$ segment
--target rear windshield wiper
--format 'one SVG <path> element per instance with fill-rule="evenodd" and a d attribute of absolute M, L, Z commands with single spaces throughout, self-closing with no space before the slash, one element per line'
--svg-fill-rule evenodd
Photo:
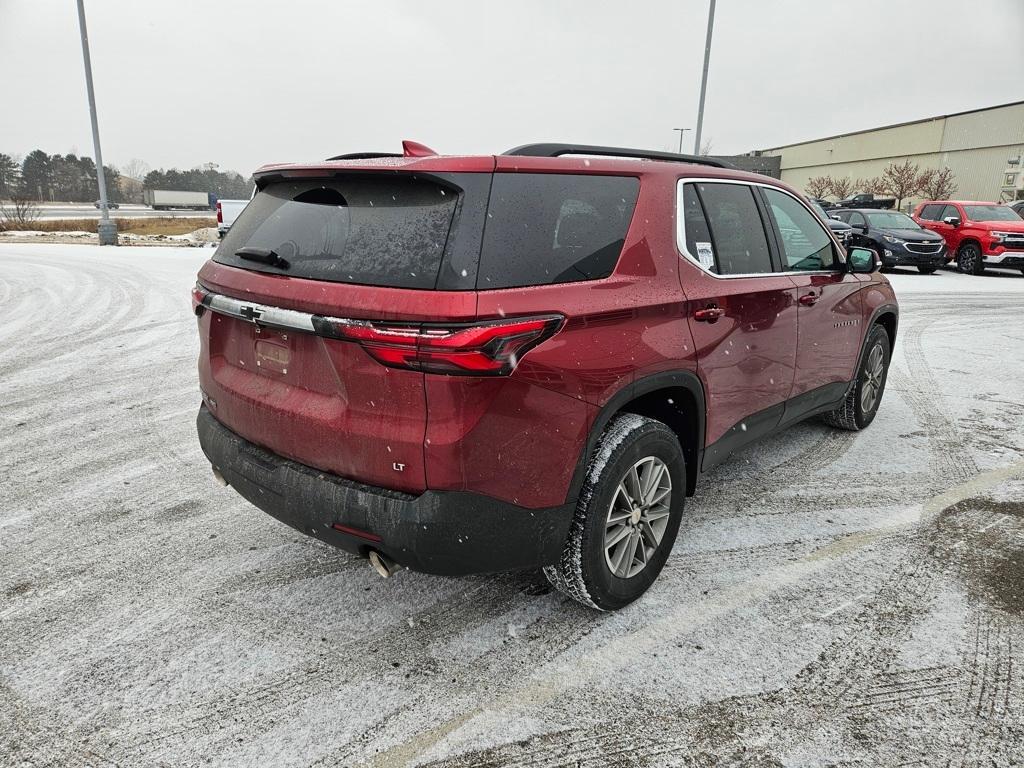
<path fill-rule="evenodd" d="M 250 247 L 244 247 L 235 251 L 235 255 L 245 260 L 253 261 L 282 269 L 288 269 L 290 265 L 288 261 L 279 257 L 275 250 Z"/>

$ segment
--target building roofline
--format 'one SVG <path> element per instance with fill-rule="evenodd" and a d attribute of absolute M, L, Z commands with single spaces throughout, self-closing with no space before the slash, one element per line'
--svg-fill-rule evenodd
<path fill-rule="evenodd" d="M 952 117 L 1004 108 L 1024 104 L 1024 100 L 1010 102 L 924 118 L 854 131 L 780 145 L 757 150 L 761 152 L 769 152 L 798 146 L 843 138 L 856 135 L 917 124 L 933 122 L 937 120 L 942 120 Z"/>

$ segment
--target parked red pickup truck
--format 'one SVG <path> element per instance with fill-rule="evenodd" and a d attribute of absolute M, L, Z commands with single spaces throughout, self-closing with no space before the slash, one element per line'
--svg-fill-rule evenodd
<path fill-rule="evenodd" d="M 986 266 L 1024 269 L 1024 221 L 1008 206 L 990 202 L 954 201 L 924 201 L 914 209 L 913 218 L 922 226 L 943 236 L 950 254 L 955 256 L 959 271 L 971 274 L 982 274 Z"/>

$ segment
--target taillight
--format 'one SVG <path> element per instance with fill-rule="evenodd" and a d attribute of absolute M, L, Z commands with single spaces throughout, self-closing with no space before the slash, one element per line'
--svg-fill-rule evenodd
<path fill-rule="evenodd" d="M 222 203 L 219 200 L 216 204 L 216 215 L 217 223 L 222 225 L 223 221 Z"/>
<path fill-rule="evenodd" d="M 527 352 L 555 334 L 562 326 L 565 318 L 560 315 L 546 315 L 470 324 L 409 324 L 343 320 L 315 317 L 312 322 L 318 333 L 327 337 L 359 343 L 371 356 L 384 365 L 432 373 L 456 375 L 510 375 Z"/>
<path fill-rule="evenodd" d="M 210 293 L 198 283 L 191 289 L 191 301 L 193 313 L 198 317 L 203 313 L 205 301 Z"/>

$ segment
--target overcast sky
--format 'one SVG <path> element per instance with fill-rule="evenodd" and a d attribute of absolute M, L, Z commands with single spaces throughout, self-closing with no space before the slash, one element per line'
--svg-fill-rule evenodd
<path fill-rule="evenodd" d="M 86 0 L 103 151 L 108 165 L 141 157 L 153 167 L 192 167 L 210 161 L 246 174 L 265 162 L 315 159 L 350 151 L 397 151 L 402 138 L 416 139 L 443 153 L 494 153 L 530 141 L 565 141 L 670 149 L 678 142 L 672 128 L 695 125 L 709 0 L 660 0 L 491 2 L 463 0 L 349 2 L 345 0 Z M 718 0 L 704 131 L 714 153 L 729 154 L 1024 98 L 1023 0 L 859 0 L 843 3 L 806 0 Z M 0 152 L 24 154 L 33 149 L 93 155 L 74 0 L 0 0 L 0 63 L 4 84 L 0 107 Z"/>

